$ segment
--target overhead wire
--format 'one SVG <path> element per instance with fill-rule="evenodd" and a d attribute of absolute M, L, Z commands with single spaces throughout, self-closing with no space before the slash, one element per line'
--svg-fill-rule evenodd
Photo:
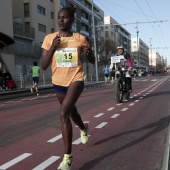
<path fill-rule="evenodd" d="M 146 15 L 143 11 L 139 4 L 138 4 L 137 0 L 134 0 L 141 11 L 145 17 L 148 21 L 149 23 L 149 20 Z M 161 44 L 160 40 L 153 25 L 150 23 L 154 31 L 157 38 L 160 43 Z"/>
<path fill-rule="evenodd" d="M 159 28 L 161 33 L 161 35 L 166 47 L 167 47 L 167 45 L 163 35 L 161 27 L 159 23 L 158 24 Z M 157 20 L 157 18 L 156 18 L 154 13 L 151 7 L 150 6 L 149 2 L 146 0 L 148 6 L 154 18 Z"/>
<path fill-rule="evenodd" d="M 102 3 L 103 2 L 99 0 L 102 5 L 103 6 L 110 11 L 111 11 L 111 13 L 115 15 L 117 17 L 124 22 L 126 22 L 116 14 L 112 11 L 114 10 L 111 10 L 106 6 Z"/>
<path fill-rule="evenodd" d="M 129 11 L 137 13 L 142 15 L 144 14 L 138 11 L 134 10 L 133 10 L 118 4 L 105 0 L 105 2 L 112 4 L 123 9 L 125 9 Z M 147 15 L 148 17 L 153 18 L 152 16 Z"/>

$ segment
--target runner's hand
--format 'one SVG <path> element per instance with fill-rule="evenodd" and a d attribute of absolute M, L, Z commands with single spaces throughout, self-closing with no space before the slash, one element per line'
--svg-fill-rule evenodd
<path fill-rule="evenodd" d="M 93 64 L 95 63 L 95 57 L 93 53 L 92 54 L 92 50 L 88 47 L 85 47 L 83 50 L 83 52 L 89 62 Z"/>
<path fill-rule="evenodd" d="M 57 49 L 60 44 L 60 40 L 61 42 L 60 38 L 61 38 L 58 34 L 53 40 L 52 45 L 52 47 L 55 51 Z"/>

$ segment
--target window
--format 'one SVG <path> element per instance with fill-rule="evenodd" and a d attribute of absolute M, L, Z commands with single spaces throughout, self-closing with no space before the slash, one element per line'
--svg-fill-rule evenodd
<path fill-rule="evenodd" d="M 43 15 L 45 15 L 45 8 L 41 7 L 42 6 L 37 5 L 37 12 Z"/>
<path fill-rule="evenodd" d="M 29 7 L 29 3 L 24 3 L 24 17 L 29 17 L 30 15 Z"/>
<path fill-rule="evenodd" d="M 51 33 L 54 33 L 55 30 L 53 29 L 55 28 L 51 28 Z"/>
<path fill-rule="evenodd" d="M 46 26 L 41 24 L 38 24 L 38 29 L 41 33 L 42 32 L 46 33 Z"/>
<path fill-rule="evenodd" d="M 51 12 L 51 19 L 54 19 L 54 14 L 55 13 Z"/>
<path fill-rule="evenodd" d="M 108 38 L 108 31 L 106 31 L 105 34 L 106 38 Z"/>

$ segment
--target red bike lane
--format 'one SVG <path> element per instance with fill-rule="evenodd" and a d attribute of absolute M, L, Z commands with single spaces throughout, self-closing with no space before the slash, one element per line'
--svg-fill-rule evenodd
<path fill-rule="evenodd" d="M 73 124 L 74 135 L 73 138 L 73 170 L 85 170 L 90 169 L 97 170 L 116 170 L 123 169 L 128 170 L 149 169 L 159 169 L 162 163 L 164 151 L 167 129 L 166 123 L 168 119 L 167 113 L 169 108 L 167 107 L 169 99 L 168 95 L 164 96 L 164 89 L 168 89 L 167 85 L 163 84 L 163 88 L 159 86 L 151 93 L 149 88 L 146 92 L 140 92 L 147 88 L 144 86 L 140 88 L 138 87 L 131 94 L 132 98 L 121 104 L 116 104 L 113 98 L 113 90 L 111 86 L 108 86 L 94 90 L 85 91 L 80 98 L 77 104 L 78 109 L 80 112 L 84 121 L 88 121 L 90 125 L 89 134 L 89 142 L 85 145 L 81 144 L 79 140 L 80 134 L 79 129 Z M 54 116 L 56 110 L 58 109 L 59 105 L 50 100 L 52 104 L 45 107 L 45 102 L 43 103 L 44 107 L 41 108 L 41 105 L 37 106 L 44 116 L 45 114 L 51 108 L 49 116 L 53 115 L 52 119 L 56 118 L 56 120 L 51 123 L 44 121 L 47 125 L 44 124 L 40 129 L 36 126 L 36 130 L 32 132 L 28 135 L 7 145 L 0 149 L 1 154 L 0 167 L 21 155 L 26 158 L 7 169 L 13 170 L 27 170 L 45 167 L 45 161 L 47 160 L 45 169 L 50 170 L 56 169 L 62 158 L 63 152 L 63 146 L 60 129 L 58 111 L 56 116 Z M 36 118 L 36 115 L 41 116 L 37 109 L 34 108 L 35 112 L 25 115 L 25 121 L 30 116 L 30 121 L 33 114 Z M 158 101 L 162 101 L 163 99 L 166 100 L 161 107 Z M 154 84 L 153 82 L 149 82 L 147 87 Z M 36 102 L 41 103 L 40 101 L 33 101 L 36 106 Z M 162 113 L 162 106 L 164 110 Z"/>

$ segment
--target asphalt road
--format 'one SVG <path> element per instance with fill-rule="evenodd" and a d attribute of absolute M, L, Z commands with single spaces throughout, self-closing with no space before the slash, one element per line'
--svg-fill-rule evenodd
<path fill-rule="evenodd" d="M 164 170 L 168 167 L 169 139 L 167 135 L 169 131 L 170 103 L 170 77 L 166 76 L 148 78 L 143 77 L 132 82 L 133 86 L 133 91 L 129 100 L 125 101 L 121 104 L 117 104 L 114 100 L 114 90 L 112 85 L 103 83 L 95 84 L 86 87 L 83 92 L 76 105 L 82 117 L 83 121 L 89 122 L 90 127 L 89 132 L 89 141 L 86 145 L 80 144 L 80 133 L 78 128 L 73 123 L 73 170 Z M 60 105 L 53 91 L 44 91 L 40 96 L 32 95 L 25 93 L 21 96 L 1 99 L 0 104 L 0 169 L 19 170 L 56 170 L 62 158 L 64 149 L 61 136 L 59 114 Z"/>

